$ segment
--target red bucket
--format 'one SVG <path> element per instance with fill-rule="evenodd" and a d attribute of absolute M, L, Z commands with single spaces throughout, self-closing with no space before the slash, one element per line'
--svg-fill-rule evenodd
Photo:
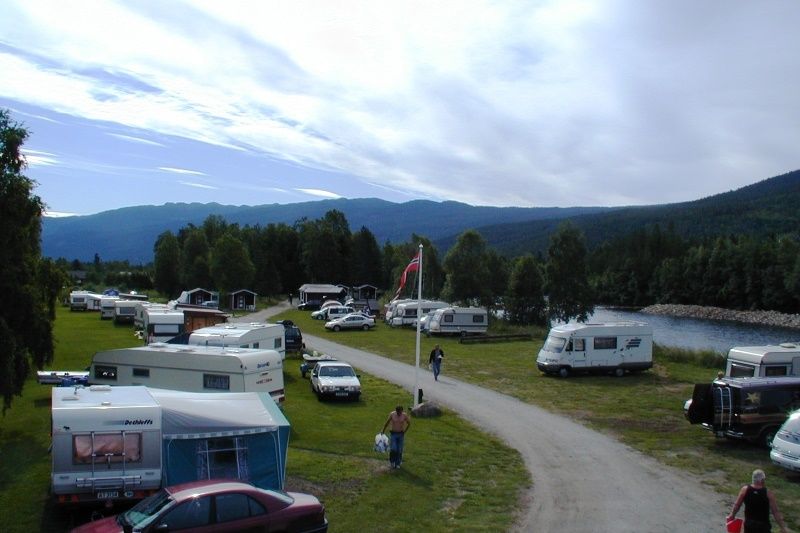
<path fill-rule="evenodd" d="M 730 533 L 741 533 L 743 525 L 743 520 L 740 518 L 735 518 L 726 522 L 727 532 Z"/>

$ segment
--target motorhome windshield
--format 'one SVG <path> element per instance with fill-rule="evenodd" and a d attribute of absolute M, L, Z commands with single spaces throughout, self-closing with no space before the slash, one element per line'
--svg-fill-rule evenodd
<path fill-rule="evenodd" d="M 551 335 L 547 337 L 547 338 L 543 347 L 544 351 L 555 353 L 561 353 L 564 347 L 566 342 L 566 338 Z"/>

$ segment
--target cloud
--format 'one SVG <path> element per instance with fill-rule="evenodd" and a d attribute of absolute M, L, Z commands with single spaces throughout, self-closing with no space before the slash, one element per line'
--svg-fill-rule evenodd
<path fill-rule="evenodd" d="M 335 193 L 328 191 L 318 189 L 298 188 L 294 190 L 313 196 L 326 198 L 335 199 L 341 198 L 341 196 Z"/>
<path fill-rule="evenodd" d="M 34 149 L 23 148 L 22 152 L 25 157 L 25 159 L 30 167 L 51 166 L 59 164 L 60 162 L 55 154 L 43 151 L 33 150 Z"/>
<path fill-rule="evenodd" d="M 146 145 L 163 147 L 164 144 L 150 140 L 142 138 L 121 134 L 115 133 L 106 133 L 109 135 L 123 140 Z"/>
<path fill-rule="evenodd" d="M 196 188 L 205 189 L 217 190 L 220 188 L 218 187 L 209 185 L 195 182 L 179 181 L 180 184 L 183 185 Z"/>
<path fill-rule="evenodd" d="M 158 170 L 160 170 L 173 173 L 191 175 L 205 175 L 205 173 L 200 171 L 186 169 L 171 167 L 158 167 Z"/>
<path fill-rule="evenodd" d="M 54 211 L 48 211 L 43 211 L 43 216 L 51 218 L 61 218 L 65 217 L 78 216 L 78 214 L 74 213 Z"/>

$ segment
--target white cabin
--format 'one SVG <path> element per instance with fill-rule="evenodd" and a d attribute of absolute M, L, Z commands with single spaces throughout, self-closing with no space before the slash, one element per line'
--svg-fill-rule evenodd
<path fill-rule="evenodd" d="M 144 385 L 150 387 L 192 392 L 268 392 L 276 403 L 283 401 L 285 396 L 281 354 L 271 349 L 226 348 L 214 346 L 198 346 L 175 344 L 153 343 L 147 346 L 98 352 L 93 356 L 89 377 L 90 384 L 125 385 Z"/>
<path fill-rule="evenodd" d="M 764 377 L 787 376 L 800 376 L 800 343 L 783 343 L 779 345 L 732 347 L 728 354 L 726 368 L 726 375 L 732 377 Z"/>
<path fill-rule="evenodd" d="M 642 371 L 652 367 L 652 328 L 647 324 L 635 322 L 620 322 L 618 323 L 583 323 L 559 325 L 551 329 L 547 338 L 537 357 L 537 366 L 540 371 L 547 373 L 554 373 L 566 377 L 575 372 L 612 372 L 619 377 L 630 371 Z"/>
<path fill-rule="evenodd" d="M 285 359 L 285 327 L 281 324 L 255 323 L 239 323 L 233 322 L 197 329 L 191 333 L 188 340 L 188 345 L 216 346 L 275 350 L 281 354 L 282 359 Z"/>
<path fill-rule="evenodd" d="M 427 332 L 432 335 L 442 334 L 443 335 L 449 334 L 465 336 L 471 334 L 485 334 L 488 329 L 488 314 L 486 308 L 474 307 L 445 307 L 432 312 L 427 320 L 425 327 Z"/>

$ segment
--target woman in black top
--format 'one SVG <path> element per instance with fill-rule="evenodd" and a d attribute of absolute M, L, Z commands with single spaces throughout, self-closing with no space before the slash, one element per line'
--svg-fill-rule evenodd
<path fill-rule="evenodd" d="M 765 474 L 762 470 L 758 469 L 752 473 L 752 483 L 742 487 L 730 514 L 727 518 L 728 522 L 733 519 L 743 503 L 745 508 L 744 533 L 771 533 L 771 526 L 769 517 L 770 511 L 779 525 L 781 533 L 785 533 L 787 530 L 781 514 L 778 510 L 774 492 L 768 491 L 765 485 Z"/>

